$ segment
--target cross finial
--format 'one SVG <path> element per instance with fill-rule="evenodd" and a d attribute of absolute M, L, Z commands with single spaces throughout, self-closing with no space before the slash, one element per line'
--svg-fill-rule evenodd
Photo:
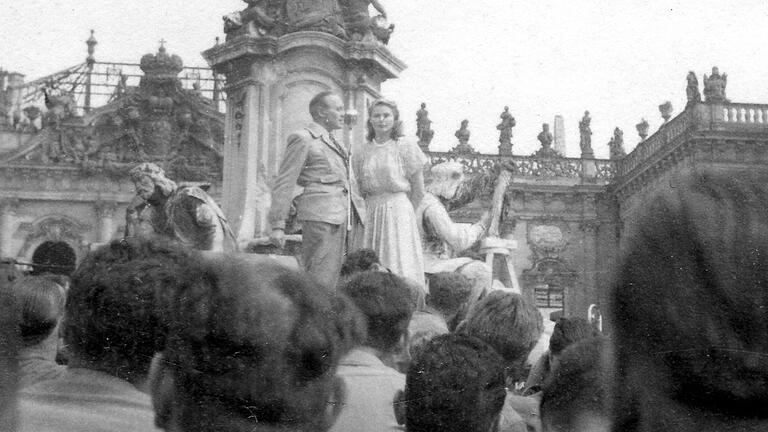
<path fill-rule="evenodd" d="M 159 41 L 161 48 L 164 48 L 164 45 L 167 41 L 163 38 L 162 37 L 160 41 Z"/>

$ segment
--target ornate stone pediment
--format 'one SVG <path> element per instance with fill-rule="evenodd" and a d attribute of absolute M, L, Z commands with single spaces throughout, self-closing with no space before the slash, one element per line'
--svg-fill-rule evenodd
<path fill-rule="evenodd" d="M 172 178 L 189 181 L 211 181 L 221 178 L 222 149 L 224 138 L 224 115 L 217 110 L 212 101 L 204 97 L 195 89 L 184 89 L 177 75 L 182 67 L 181 58 L 166 53 L 162 45 L 156 54 L 147 54 L 141 60 L 141 67 L 145 74 L 137 87 L 127 88 L 113 101 L 88 113 L 84 117 L 70 120 L 40 132 L 24 146 L 0 164 L 23 165 L 77 165 L 88 175 L 101 173 L 117 177 L 125 176 L 130 168 L 141 162 L 154 162 L 164 167 Z"/>
<path fill-rule="evenodd" d="M 82 224 L 70 218 L 60 215 L 49 215 L 31 223 L 22 223 L 19 227 L 19 231 L 25 233 L 24 239 L 24 243 L 18 255 L 24 257 L 34 244 L 44 241 L 63 241 L 75 247 L 75 249 L 85 249 L 84 235 L 91 229 L 91 226 Z"/>

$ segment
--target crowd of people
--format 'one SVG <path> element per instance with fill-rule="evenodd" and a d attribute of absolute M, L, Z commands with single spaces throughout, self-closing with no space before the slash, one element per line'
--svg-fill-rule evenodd
<path fill-rule="evenodd" d="M 733 176 L 706 171 L 694 172 L 651 200 L 636 224 L 626 232 L 610 289 L 606 335 L 580 316 L 558 318 L 545 355 L 529 358 L 543 332 L 543 316 L 524 294 L 484 288 L 458 272 L 430 274 L 424 281 L 405 275 L 421 264 L 391 260 L 410 252 L 384 238 L 393 230 L 411 238 L 413 206 L 406 193 L 418 187 L 419 176 L 411 171 L 419 162 L 390 132 L 397 108 L 384 102 L 372 107 L 371 155 L 307 172 L 307 163 L 292 172 L 297 178 L 354 172 L 354 165 L 380 176 L 396 162 L 395 175 L 379 185 L 363 182 L 369 213 L 356 215 L 372 229 L 359 238 L 369 247 L 338 256 L 350 243 L 345 216 L 327 212 L 322 200 L 337 199 L 346 211 L 357 211 L 348 195 L 336 195 L 338 185 L 305 193 L 299 214 L 326 219 L 304 226 L 310 240 L 305 249 L 307 271 L 288 268 L 269 257 L 243 253 L 200 251 L 172 238 L 137 236 L 116 240 L 91 252 L 69 278 L 47 275 L 28 276 L 3 267 L 0 282 L 0 430 L 28 432 L 89 431 L 125 432 L 163 430 L 170 432 L 272 431 L 545 432 L 592 431 L 759 431 L 768 427 L 768 173 L 750 172 Z M 313 129 L 293 138 L 295 158 L 324 160 L 333 143 L 327 129 Z M 312 109 L 318 121 L 339 123 L 332 95 L 325 94 Z M 281 239 L 280 223 L 288 208 L 274 208 L 275 240 Z M 319 139 L 322 147 L 300 143 Z"/>

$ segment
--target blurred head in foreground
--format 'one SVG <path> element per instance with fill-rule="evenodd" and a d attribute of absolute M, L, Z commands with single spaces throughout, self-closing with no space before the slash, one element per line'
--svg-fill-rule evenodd
<path fill-rule="evenodd" d="M 283 267 L 268 258 L 247 258 L 235 255 L 209 255 L 193 263 L 183 285 L 176 290 L 166 292 L 161 302 L 168 328 L 168 342 L 153 369 L 151 387 L 158 426 L 170 431 L 323 431 L 330 426 L 337 415 L 344 397 L 342 383 L 335 373 L 339 359 L 353 344 L 355 339 L 364 339 L 362 320 L 354 307 L 343 297 L 318 285 L 303 275 Z"/>
<path fill-rule="evenodd" d="M 405 416 L 406 430 L 410 432 L 486 432 L 493 431 L 504 403 L 506 394 L 503 361 L 490 345 L 476 338 L 464 335 L 446 334 L 436 337 L 427 343 L 422 353 L 411 366 L 407 374 L 405 394 Z"/>
<path fill-rule="evenodd" d="M 768 176 L 764 173 L 746 172 L 727 175 L 704 171 L 673 183 L 673 187 L 654 198 L 628 238 L 612 292 L 612 310 L 615 329 L 617 380 L 617 401 L 614 413 L 614 430 L 631 431 L 672 430 L 764 430 L 768 425 L 768 310 Z"/>

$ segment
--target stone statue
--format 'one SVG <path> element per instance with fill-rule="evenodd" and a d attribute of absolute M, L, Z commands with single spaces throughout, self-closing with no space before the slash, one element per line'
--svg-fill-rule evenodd
<path fill-rule="evenodd" d="M 593 150 L 591 146 L 591 137 L 592 133 L 590 123 L 591 123 L 591 119 L 589 111 L 585 111 L 583 118 L 579 121 L 580 142 L 580 146 L 582 158 L 594 158 L 594 154 Z"/>
<path fill-rule="evenodd" d="M 609 142 L 610 158 L 611 160 L 615 160 L 620 159 L 627 155 L 623 145 L 623 132 L 620 128 L 616 127 L 614 130 L 614 135 Z"/>
<path fill-rule="evenodd" d="M 505 106 L 503 111 L 500 115 L 501 121 L 497 126 L 497 130 L 500 130 L 499 141 L 500 144 L 499 149 L 499 154 L 506 155 L 512 155 L 512 144 L 511 139 L 513 135 L 512 130 L 516 123 L 514 117 L 509 112 L 509 107 Z"/>
<path fill-rule="evenodd" d="M 709 77 L 705 74 L 703 78 L 705 102 L 710 103 L 726 103 L 730 101 L 726 97 L 727 74 L 723 73 L 721 76 L 717 67 L 712 67 L 712 73 Z"/>
<path fill-rule="evenodd" d="M 426 109 L 426 104 L 422 103 L 420 108 L 416 114 L 417 118 L 416 119 L 417 128 L 416 135 L 418 138 L 418 144 L 422 149 L 424 151 L 428 151 L 428 147 L 434 135 L 434 132 L 431 128 L 432 121 L 428 118 L 429 113 Z"/>
<path fill-rule="evenodd" d="M 649 124 L 646 119 L 642 118 L 640 123 L 636 124 L 636 128 L 640 137 L 642 141 L 644 141 L 648 135 L 649 128 Z"/>
<path fill-rule="evenodd" d="M 277 16 L 271 14 L 268 10 L 267 0 L 243 0 L 248 4 L 247 8 L 241 11 L 231 13 L 223 17 L 224 25 L 224 30 L 227 40 L 240 35 L 264 36 L 270 33 L 276 26 L 278 22 Z"/>
<path fill-rule="evenodd" d="M 51 126 L 57 129 L 60 127 L 62 120 L 75 114 L 76 103 L 73 95 L 69 93 L 63 93 L 56 95 L 50 93 L 44 89 L 43 91 L 45 100 L 45 105 L 48 110 L 44 119 L 45 126 Z"/>
<path fill-rule="evenodd" d="M 285 0 L 284 16 L 286 23 L 288 32 L 305 31 L 316 31 L 328 33 L 346 40 L 348 35 L 343 26 L 343 22 L 342 11 L 337 0 Z"/>
<path fill-rule="evenodd" d="M 552 149 L 553 136 L 549 129 L 549 124 L 545 123 L 542 126 L 542 131 L 538 134 L 537 138 L 541 144 L 541 148 L 533 155 L 539 157 L 558 157 L 562 156 L 553 148 Z"/>
<path fill-rule="evenodd" d="M 465 177 L 463 164 L 456 162 L 443 162 L 430 168 L 425 194 L 416 210 L 416 216 L 424 253 L 425 269 L 426 273 L 451 272 L 458 272 L 470 278 L 480 291 L 489 287 L 492 277 L 491 268 L 484 263 L 462 255 L 466 251 L 473 247 L 485 236 L 490 220 L 489 212 L 485 212 L 475 224 L 459 224 L 454 222 L 448 212 L 466 206 L 485 191 L 487 180 L 482 173 L 470 178 Z"/>
<path fill-rule="evenodd" d="M 166 177 L 163 169 L 152 163 L 142 163 L 131 170 L 129 174 L 134 184 L 137 195 L 126 211 L 126 236 L 139 235 L 156 235 L 168 237 L 195 249 L 216 251 L 237 250 L 236 240 L 222 211 L 212 198 L 201 188 L 193 186 L 180 186 Z"/>
<path fill-rule="evenodd" d="M 344 25 L 351 40 L 358 41 L 369 41 L 378 40 L 385 44 L 389 41 L 389 36 L 394 29 L 394 25 L 387 26 L 387 13 L 380 1 L 376 0 L 340 0 L 340 5 L 343 11 Z M 380 15 L 373 17 L 369 15 L 369 6 L 372 6 Z"/>
<path fill-rule="evenodd" d="M 701 102 L 701 97 L 698 86 L 698 80 L 695 73 L 692 71 L 690 71 L 687 76 L 687 85 L 686 89 L 687 101 L 686 108 L 690 107 L 696 104 Z"/>
<path fill-rule="evenodd" d="M 475 150 L 468 144 L 471 134 L 468 128 L 468 120 L 464 118 L 461 122 L 460 128 L 455 132 L 455 137 L 458 137 L 459 143 L 452 151 L 456 153 L 471 153 Z"/>

